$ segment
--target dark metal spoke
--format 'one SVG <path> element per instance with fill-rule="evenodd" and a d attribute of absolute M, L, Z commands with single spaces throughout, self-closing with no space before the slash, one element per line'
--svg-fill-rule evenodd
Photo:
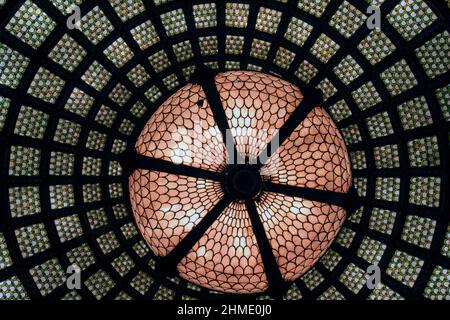
<path fill-rule="evenodd" d="M 231 197 L 225 196 L 208 212 L 204 218 L 200 220 L 198 224 L 183 238 L 169 254 L 158 259 L 156 267 L 157 271 L 170 276 L 175 276 L 177 272 L 176 268 L 179 263 L 189 252 L 192 248 L 201 238 L 208 229 L 226 208 L 233 201 Z"/>
<path fill-rule="evenodd" d="M 201 85 L 205 93 L 206 97 L 211 109 L 216 123 L 221 133 L 230 158 L 229 161 L 232 163 L 238 163 L 239 154 L 233 139 L 226 114 L 222 102 L 222 100 L 216 86 L 215 78 L 215 74 L 213 70 L 203 65 L 197 67 L 196 71 L 190 80 Z"/>
<path fill-rule="evenodd" d="M 223 181 L 223 174 L 219 172 L 216 172 L 203 169 L 181 164 L 176 164 L 172 162 L 165 160 L 149 157 L 132 152 L 128 152 L 123 155 L 122 164 L 123 167 L 130 175 L 134 169 L 145 169 L 173 174 L 186 176 L 215 181 Z"/>
<path fill-rule="evenodd" d="M 272 138 L 271 142 L 268 143 L 266 147 L 261 153 L 260 159 L 269 159 L 277 150 L 274 148 L 277 146 L 281 146 L 290 136 L 302 121 L 306 118 L 313 108 L 320 105 L 323 99 L 322 96 L 323 96 L 321 91 L 317 89 L 312 89 L 302 93 L 305 95 L 303 99 L 300 103 L 295 110 L 284 124 L 279 130 Z M 258 161 L 258 166 L 261 167 L 263 166 L 265 161 Z"/>
<path fill-rule="evenodd" d="M 314 189 L 303 187 L 288 185 L 280 184 L 269 182 L 265 182 L 264 187 L 266 191 L 273 192 L 293 197 L 298 197 L 306 199 L 312 201 L 316 201 L 332 205 L 336 205 L 344 208 L 351 212 L 355 210 L 355 207 L 358 207 L 361 202 L 359 197 L 356 192 L 356 189 L 353 187 L 346 193 L 335 192 L 326 190 Z"/>
<path fill-rule="evenodd" d="M 282 276 L 277 262 L 272 250 L 272 247 L 269 241 L 259 214 L 258 213 L 254 200 L 246 200 L 246 206 L 252 225 L 253 229 L 262 258 L 269 286 L 267 293 L 272 297 L 280 299 L 287 289 L 287 283 Z"/>

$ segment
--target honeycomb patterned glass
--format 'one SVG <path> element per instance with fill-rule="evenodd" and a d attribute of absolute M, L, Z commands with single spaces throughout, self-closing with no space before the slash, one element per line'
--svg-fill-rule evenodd
<path fill-rule="evenodd" d="M 131 98 L 132 94 L 123 84 L 119 83 L 113 89 L 108 96 L 111 100 L 121 107 L 125 107 L 124 106 L 128 101 Z"/>
<path fill-rule="evenodd" d="M 140 87 L 144 85 L 150 78 L 145 68 L 141 65 L 137 65 L 137 66 L 132 69 L 132 70 L 128 72 L 127 77 L 132 81 L 135 86 Z M 136 115 L 139 116 L 139 113 Z"/>
<path fill-rule="evenodd" d="M 337 103 L 330 107 L 330 112 L 333 117 L 334 120 L 338 122 L 351 116 L 352 114 L 350 109 L 344 99 L 337 102 Z"/>
<path fill-rule="evenodd" d="M 29 62 L 28 58 L 21 55 L 19 53 L 0 42 L 0 55 L 1 59 L 0 66 L 0 84 L 13 88 L 16 88 L 22 76 L 26 69 Z"/>
<path fill-rule="evenodd" d="M 401 104 L 397 107 L 401 120 L 400 120 L 402 125 L 405 130 L 410 130 L 421 127 L 427 126 L 432 124 L 433 122 L 429 108 L 425 97 L 421 96 L 412 100 L 409 100 Z"/>
<path fill-rule="evenodd" d="M 55 210 L 56 209 L 61 209 L 67 207 L 73 206 L 74 204 L 74 197 L 73 186 L 71 185 L 52 185 L 49 187 L 50 191 L 49 193 L 50 199 L 51 209 Z"/>
<path fill-rule="evenodd" d="M 433 78 L 441 74 L 443 74 L 449 70 L 449 65 L 448 61 L 449 57 L 450 47 L 448 39 L 450 38 L 450 34 L 446 31 L 439 34 L 432 39 L 427 42 L 421 47 L 415 50 L 416 54 L 424 68 L 429 78 Z"/>
<path fill-rule="evenodd" d="M 169 67 L 170 63 L 169 59 L 166 52 L 164 51 L 158 51 L 158 52 L 154 54 L 149 57 L 149 60 L 156 72 L 160 72 Z"/>
<path fill-rule="evenodd" d="M 404 252 L 400 251 L 396 251 L 387 270 L 387 274 L 406 285 L 412 287 L 417 279 L 422 266 L 423 266 L 423 261 L 418 258 L 414 256 L 409 255 Z"/>
<path fill-rule="evenodd" d="M 389 168 L 395 168 L 400 166 L 400 160 L 399 153 L 397 145 L 386 145 L 382 146 L 373 148 L 374 154 L 375 165 L 377 169 Z"/>
<path fill-rule="evenodd" d="M 288 69 L 292 63 L 295 57 L 295 54 L 287 49 L 280 47 L 280 48 L 277 52 L 274 61 L 274 63 L 284 69 Z"/>
<path fill-rule="evenodd" d="M 88 69 L 82 77 L 82 80 L 86 82 L 86 83 L 94 88 L 99 91 L 101 91 L 109 81 L 112 75 L 109 71 L 104 68 L 101 64 L 95 61 L 95 62 L 90 65 Z"/>
<path fill-rule="evenodd" d="M 244 43 L 244 37 L 240 36 L 227 35 L 226 38 L 226 53 L 230 54 L 234 54 L 236 55 L 241 54 L 243 49 Z"/>
<path fill-rule="evenodd" d="M 60 143 L 70 145 L 77 145 L 81 131 L 81 126 L 78 124 L 65 119 L 59 119 L 56 130 L 53 140 Z"/>
<path fill-rule="evenodd" d="M 352 92 L 352 96 L 360 110 L 364 110 L 374 106 L 382 101 L 382 100 L 377 90 L 372 82 L 367 82 Z"/>
<path fill-rule="evenodd" d="M 182 42 L 178 43 L 173 46 L 173 49 L 178 61 L 181 62 L 188 60 L 192 58 L 193 58 L 193 54 L 192 47 L 191 43 L 187 40 Z"/>
<path fill-rule="evenodd" d="M 163 82 L 166 87 L 169 91 L 173 89 L 179 85 L 178 79 L 177 78 L 175 74 L 171 74 L 163 79 Z"/>
<path fill-rule="evenodd" d="M 414 75 L 405 60 L 401 60 L 385 71 L 380 75 L 391 95 L 395 96 L 417 85 L 417 81 Z"/>
<path fill-rule="evenodd" d="M 12 217 L 19 217 L 36 214 L 41 212 L 41 207 L 39 193 L 39 188 L 34 186 L 28 186 L 26 187 L 17 187 L 9 189 L 9 196 L 10 208 Z"/>
<path fill-rule="evenodd" d="M 46 128 L 49 115 L 43 112 L 27 106 L 22 106 L 19 113 L 14 131 L 14 133 L 23 136 L 25 136 L 37 139 L 43 139 Z"/>
<path fill-rule="evenodd" d="M 255 38 L 252 43 L 250 55 L 253 57 L 263 60 L 267 59 L 267 56 L 269 52 L 271 44 L 269 42 Z"/>
<path fill-rule="evenodd" d="M 22 254 L 24 258 L 32 256 L 38 253 L 50 248 L 50 243 L 46 231 L 44 224 L 36 224 L 19 229 L 15 232 Z"/>
<path fill-rule="evenodd" d="M 317 87 L 319 89 L 323 92 L 324 98 L 324 100 L 327 100 L 333 96 L 337 91 L 336 87 L 334 86 L 328 78 L 326 78 L 320 82 Z"/>
<path fill-rule="evenodd" d="M 36 266 L 36 267 L 30 269 L 30 273 L 34 280 L 39 290 L 43 296 L 47 295 L 59 287 L 65 285 L 65 274 L 61 266 L 56 258 L 54 258 Z"/>
<path fill-rule="evenodd" d="M 450 97 L 449 99 L 450 93 L 450 85 L 447 85 L 436 90 L 436 95 L 438 100 L 439 106 L 440 104 L 442 114 L 445 120 L 445 121 L 450 122 Z"/>
<path fill-rule="evenodd" d="M 82 117 L 86 117 L 88 114 L 95 101 L 95 99 L 80 89 L 74 88 L 67 101 L 64 107 L 67 110 Z"/>
<path fill-rule="evenodd" d="M 50 0 L 53 4 L 56 7 L 64 14 L 68 13 L 69 9 L 72 5 L 78 5 L 82 4 L 83 0 Z"/>
<path fill-rule="evenodd" d="M 363 73 L 363 70 L 351 56 L 346 56 L 339 64 L 339 65 L 334 68 L 334 72 L 341 80 L 344 84 L 348 85 Z"/>
<path fill-rule="evenodd" d="M 189 238 L 203 220 L 220 205 L 218 216 L 180 260 L 177 266 L 180 276 L 195 284 L 214 290 L 233 293 L 257 293 L 266 290 L 269 285 L 258 242 L 252 227 L 253 223 L 247 203 L 238 200 L 224 202 L 229 193 L 220 182 L 201 178 L 144 169 L 135 169 L 129 179 L 130 196 L 134 214 L 140 232 L 154 253 L 161 257 L 170 256 L 184 240 Z M 135 145 L 136 152 L 150 159 L 161 159 L 169 163 L 186 165 L 211 172 L 226 172 L 229 161 L 223 138 L 215 120 L 216 114 L 201 86 L 193 84 L 188 84 L 163 103 L 146 125 Z M 339 206 L 263 191 L 257 198 L 254 210 L 261 220 L 282 277 L 287 281 L 294 280 L 309 270 L 328 248 L 340 229 L 346 215 L 345 210 Z M 297 87 L 281 79 L 261 73 L 245 71 L 232 71 L 219 74 L 215 77 L 215 84 L 237 151 L 249 159 L 255 159 L 262 151 L 303 100 L 303 95 Z M 328 114 L 321 107 L 316 107 L 268 161 L 261 170 L 264 181 L 346 193 L 350 186 L 350 163 L 342 138 Z M 296 153 L 304 153 L 304 159 L 293 159 Z M 286 239 L 281 240 L 278 234 L 283 229 Z M 280 170 L 275 170 L 278 161 Z M 315 168 L 310 173 L 309 166 Z"/>
<path fill-rule="evenodd" d="M 218 41 L 216 36 L 210 36 L 206 37 L 200 37 L 199 40 L 199 44 L 201 51 L 202 56 L 215 55 L 218 53 Z"/>

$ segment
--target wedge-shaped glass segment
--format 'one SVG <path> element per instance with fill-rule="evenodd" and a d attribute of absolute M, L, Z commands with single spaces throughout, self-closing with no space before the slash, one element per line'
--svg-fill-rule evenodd
<path fill-rule="evenodd" d="M 213 171 L 221 171 L 227 162 L 227 157 L 225 145 L 223 139 L 203 90 L 199 85 L 188 84 L 173 95 L 158 109 L 145 126 L 136 144 L 136 149 L 138 153 L 148 157 L 156 158 Z"/>
<path fill-rule="evenodd" d="M 223 195 L 219 182 L 216 182 L 190 177 L 151 171 L 147 170 L 137 169 L 130 177 L 129 181 L 131 202 L 135 219 L 140 232 L 154 253 L 160 256 L 165 256 L 178 245 L 181 241 L 215 205 Z"/>
<path fill-rule="evenodd" d="M 300 103 L 303 99 L 303 95 L 297 87 L 287 82 L 276 77 L 260 73 L 247 71 L 220 73 L 216 78 L 216 83 L 235 143 L 237 151 L 242 155 L 253 159 L 257 158 L 262 151 Z"/>
<path fill-rule="evenodd" d="M 334 240 L 342 225 L 346 216 L 345 210 L 339 207 L 319 202 L 306 200 L 301 198 L 285 196 L 285 195 L 269 192 L 263 194 L 260 201 L 257 204 L 257 209 L 263 223 L 267 237 L 272 247 L 273 254 L 276 258 L 282 274 L 285 280 L 292 281 L 304 274 L 310 269 L 325 252 Z"/>
<path fill-rule="evenodd" d="M 231 203 L 194 246 L 178 266 L 180 276 L 198 285 L 219 291 L 235 293 L 254 293 L 264 291 L 269 286 L 264 272 L 263 263 L 249 216 L 244 203 Z"/>
<path fill-rule="evenodd" d="M 277 151 L 267 162 L 261 171 L 262 176 L 271 181 L 277 183 L 309 188 L 316 189 L 340 192 L 348 192 L 351 182 L 350 163 L 344 140 L 330 116 L 320 107 L 315 107 L 308 115 L 306 119 L 302 122 L 285 142 L 281 145 Z"/>

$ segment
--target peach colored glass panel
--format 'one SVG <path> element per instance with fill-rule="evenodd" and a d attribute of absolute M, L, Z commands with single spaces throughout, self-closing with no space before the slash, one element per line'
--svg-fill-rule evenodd
<path fill-rule="evenodd" d="M 131 202 L 135 219 L 139 229 L 145 240 L 155 254 L 161 256 L 167 255 L 217 203 L 223 194 L 220 183 L 189 177 L 138 169 L 130 177 L 129 182 Z"/>
<path fill-rule="evenodd" d="M 278 183 L 317 189 L 341 192 L 347 192 L 350 186 L 351 180 L 350 163 L 344 140 L 331 118 L 324 109 L 320 107 L 316 107 L 309 113 L 307 117 L 296 129 L 292 134 L 279 148 L 276 153 L 270 158 L 262 169 L 261 173 L 265 180 L 269 180 L 275 183 Z"/>
<path fill-rule="evenodd" d="M 181 277 L 198 285 L 223 292 L 246 293 L 263 292 L 268 286 L 261 256 L 247 211 L 243 202 L 235 202 L 229 205 L 180 263 L 178 267 Z"/>
<path fill-rule="evenodd" d="M 271 140 L 273 136 L 284 123 L 299 104 L 303 98 L 302 94 L 297 87 L 285 81 L 273 76 L 251 71 L 232 71 L 230 72 L 222 73 L 216 76 L 216 85 L 222 99 L 223 106 L 228 119 L 229 125 L 235 141 L 237 152 L 254 160 Z"/>
<path fill-rule="evenodd" d="M 171 96 L 155 113 L 146 124 L 135 146 L 138 153 L 150 157 L 157 158 L 208 170 L 222 171 L 227 160 L 227 154 L 220 131 L 216 124 L 210 107 L 203 90 L 199 85 L 188 84 Z"/>
<path fill-rule="evenodd" d="M 265 193 L 261 196 L 261 200 L 257 202 L 257 209 L 263 221 L 264 227 L 283 277 L 288 281 L 292 281 L 298 278 L 309 270 L 325 252 L 331 244 L 341 227 L 345 219 L 345 210 L 339 207 L 330 205 L 323 203 L 310 201 L 300 198 L 295 198 L 279 194 L 271 193 Z"/>

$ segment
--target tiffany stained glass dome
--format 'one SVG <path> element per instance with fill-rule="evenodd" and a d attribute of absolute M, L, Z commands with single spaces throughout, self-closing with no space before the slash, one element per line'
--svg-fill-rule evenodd
<path fill-rule="evenodd" d="M 0 0 L 0 299 L 86 300 L 141 299 L 149 300 L 228 299 L 345 300 L 450 299 L 450 119 L 449 2 L 444 0 L 93 0 Z M 71 266 L 79 268 L 81 289 L 70 289 L 66 282 Z M 368 269 L 378 267 L 379 285 L 367 286 Z M 375 12 L 379 19 L 379 27 L 369 24 Z"/>
<path fill-rule="evenodd" d="M 130 195 L 134 214 L 139 230 L 154 253 L 162 259 L 175 254 L 178 258 L 175 263 L 181 277 L 211 289 L 236 293 L 257 293 L 268 289 L 268 272 L 276 272 L 270 276 L 292 281 L 304 274 L 324 253 L 336 236 L 345 218 L 345 208 L 327 202 L 327 195 L 323 196 L 324 201 L 315 201 L 310 198 L 293 197 L 280 193 L 279 189 L 316 192 L 320 196 L 320 190 L 345 194 L 351 186 L 350 162 L 343 139 L 332 119 L 316 100 L 305 103 L 302 92 L 295 86 L 274 76 L 251 71 L 234 71 L 213 75 L 206 69 L 200 76 L 199 82 L 212 84 L 203 88 L 200 84 L 190 83 L 179 90 L 161 105 L 145 126 L 134 148 L 138 155 L 150 164 L 155 158 L 166 162 L 166 172 L 144 169 L 135 169 L 130 178 Z M 286 130 L 286 121 L 300 112 L 306 115 L 290 133 L 278 134 L 281 127 Z M 193 247 L 175 250 L 191 232 Z M 174 174 L 170 169 L 175 164 L 185 165 L 185 173 Z M 191 174 L 190 167 L 203 170 L 204 178 Z M 214 117 L 213 111 L 222 115 L 216 118 L 227 120 L 219 126 Z M 262 152 L 269 158 L 264 162 L 258 161 Z M 210 220 L 209 225 L 199 226 L 202 220 Z M 271 269 L 267 266 L 273 259 L 277 262 Z M 253 224 L 262 225 L 262 235 Z M 269 143 L 273 147 L 266 153 Z"/>

